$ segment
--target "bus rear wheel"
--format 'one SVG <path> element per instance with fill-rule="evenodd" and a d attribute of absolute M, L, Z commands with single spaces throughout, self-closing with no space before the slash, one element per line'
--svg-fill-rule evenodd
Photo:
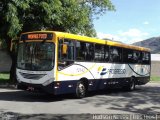
<path fill-rule="evenodd" d="M 85 85 L 83 81 L 79 81 L 77 84 L 76 89 L 76 97 L 79 98 L 84 98 L 86 95 L 86 90 L 87 90 Z"/>
<path fill-rule="evenodd" d="M 135 90 L 135 82 L 134 78 L 131 78 L 130 83 L 128 89 L 128 91 L 131 91 Z"/>
<path fill-rule="evenodd" d="M 135 90 L 135 79 L 132 77 L 130 80 L 129 85 L 125 87 L 126 92 L 127 91 L 131 91 Z"/>

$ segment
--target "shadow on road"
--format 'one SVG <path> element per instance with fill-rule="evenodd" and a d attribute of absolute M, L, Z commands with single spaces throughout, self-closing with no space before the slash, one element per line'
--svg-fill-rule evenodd
<path fill-rule="evenodd" d="M 0 92 L 0 102 L 1 100 L 6 101 L 12 101 L 29 102 L 53 102 L 65 100 L 70 99 L 76 99 L 75 95 L 73 94 L 56 95 L 47 94 L 39 93 L 33 93 L 33 92 L 17 90 L 8 88 L 9 89 L 6 89 L 10 91 Z M 121 89 L 109 89 L 107 90 L 103 90 L 91 92 L 89 92 L 86 98 L 82 99 L 79 100 L 83 101 L 82 103 L 87 103 L 87 101 L 85 102 L 85 99 L 88 98 L 92 97 L 96 97 L 96 95 L 110 95 L 112 96 L 120 94 L 122 95 L 124 95 L 122 94 L 126 92 Z M 138 91 L 138 90 L 139 89 L 135 90 Z"/>
<path fill-rule="evenodd" d="M 48 94 L 34 93 L 29 92 L 25 91 L 21 91 L 13 90 L 14 91 L 10 91 L 0 92 L 0 101 L 12 101 L 27 102 L 52 102 L 61 101 L 67 99 L 74 99 L 76 98 L 72 96 L 75 96 L 70 94 L 62 95 L 58 95 L 56 96 Z"/>
<path fill-rule="evenodd" d="M 56 115 L 50 114 L 35 114 L 31 115 L 23 115 L 19 116 L 19 120 L 26 120 L 30 119 L 39 120 L 93 120 L 93 119 L 92 115 L 88 114 L 78 114 L 80 115 L 76 114 L 78 115 L 72 114 L 65 115 L 63 114 Z"/>
<path fill-rule="evenodd" d="M 0 117 L 1 119 L 8 120 L 93 120 L 93 115 L 89 114 L 30 114 L 32 115 L 25 114 L 21 114 L 10 112 L 5 112 L 7 113 L 3 113 Z"/>
<path fill-rule="evenodd" d="M 160 110 L 160 87 L 158 86 L 151 86 L 150 85 L 146 86 L 138 87 L 135 91 L 131 92 L 124 92 L 123 90 L 119 89 L 109 90 L 105 91 L 91 92 L 88 97 L 79 100 L 75 100 L 76 104 L 82 105 L 89 104 L 97 108 L 105 107 L 106 110 L 124 111 L 124 113 L 127 112 L 145 114 L 153 114 L 157 113 L 157 110 Z M 0 92 L 0 101 L 10 101 L 29 102 L 51 102 L 64 101 L 70 99 L 76 99 L 72 94 L 70 95 L 62 95 L 56 96 L 33 93 L 31 93 L 24 91 L 20 91 L 12 90 L 14 91 L 10 91 Z"/>
<path fill-rule="evenodd" d="M 127 112 L 143 114 L 154 114 L 158 113 L 160 109 L 160 87 L 150 86 L 142 86 L 144 87 L 139 87 L 134 91 L 130 92 L 126 92 L 122 90 L 118 89 L 106 92 L 106 93 L 103 92 L 96 95 L 96 99 L 82 99 L 84 100 L 80 102 L 81 104 L 94 103 L 92 104 L 96 107 L 99 107 L 107 105 L 106 109 L 111 110 L 117 110 L 123 112 L 121 111 Z M 94 93 L 90 96 L 94 96 L 96 94 Z M 157 111 L 158 109 L 158 112 Z"/>

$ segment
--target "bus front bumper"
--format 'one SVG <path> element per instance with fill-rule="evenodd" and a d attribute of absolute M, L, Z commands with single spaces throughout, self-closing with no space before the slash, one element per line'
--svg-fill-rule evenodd
<path fill-rule="evenodd" d="M 46 86 L 44 86 L 41 84 L 33 84 L 22 82 L 20 83 L 18 83 L 17 88 L 17 89 L 26 90 L 32 92 L 45 93 L 54 94 L 54 82 L 53 82 Z"/>
<path fill-rule="evenodd" d="M 45 86 L 42 84 L 33 84 L 22 82 L 18 83 L 18 84 L 17 88 L 22 90 L 26 90 L 32 92 L 46 93 L 55 95 L 62 94 L 75 93 L 76 88 L 77 84 L 77 81 L 62 81 L 60 82 L 54 81 L 49 84 Z"/>

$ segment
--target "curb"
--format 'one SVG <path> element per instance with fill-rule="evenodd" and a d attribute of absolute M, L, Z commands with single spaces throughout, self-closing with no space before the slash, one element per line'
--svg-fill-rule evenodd
<path fill-rule="evenodd" d="M 17 89 L 17 85 L 12 83 L 5 83 L 7 82 L 3 83 L 0 82 L 0 88 L 4 88 Z"/>

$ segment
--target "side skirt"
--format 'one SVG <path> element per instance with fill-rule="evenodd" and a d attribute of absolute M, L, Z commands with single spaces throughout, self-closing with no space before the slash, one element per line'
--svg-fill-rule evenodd
<path fill-rule="evenodd" d="M 44 92 L 57 95 L 60 94 L 74 93 L 76 92 L 76 88 L 78 80 L 68 80 L 66 81 L 57 81 L 50 84 L 46 86 L 43 86 L 39 84 L 20 83 L 18 86 L 19 86 L 19 89 L 28 90 L 34 92 Z M 130 78 L 113 78 L 111 79 L 96 79 L 88 80 L 88 89 L 86 90 L 91 91 L 100 90 L 110 88 L 120 88 L 126 86 L 128 86 L 130 83 Z M 135 84 L 138 85 L 143 85 L 150 81 L 150 77 L 137 77 L 135 80 Z"/>
<path fill-rule="evenodd" d="M 104 79 L 94 79 L 88 80 L 88 91 L 92 91 L 105 89 L 110 88 L 120 88 L 125 86 L 129 86 L 130 84 L 130 77 L 126 78 L 120 78 Z M 60 94 L 71 93 L 75 93 L 76 88 L 78 80 L 70 80 L 66 81 L 63 81 L 55 82 L 54 87 L 55 94 Z M 147 83 L 148 81 L 149 83 L 149 77 L 139 77 L 135 79 L 135 84 L 138 85 L 142 85 Z M 58 83 L 58 86 L 55 85 Z"/>

